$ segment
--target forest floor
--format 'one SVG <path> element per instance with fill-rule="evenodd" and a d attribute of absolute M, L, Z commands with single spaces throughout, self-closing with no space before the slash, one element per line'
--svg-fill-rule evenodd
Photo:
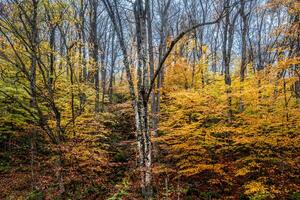
<path fill-rule="evenodd" d="M 124 104 L 118 104 L 110 107 L 109 112 L 113 113 L 116 117 L 116 125 L 112 130 L 112 135 L 111 143 L 109 148 L 110 156 L 110 165 L 112 168 L 110 176 L 110 180 L 115 184 L 113 195 L 110 198 L 110 200 L 124 199 L 142 199 L 138 194 L 138 177 L 136 149 L 136 141 L 134 133 L 134 127 L 133 116 L 127 111 L 131 109 L 131 104 Z"/>

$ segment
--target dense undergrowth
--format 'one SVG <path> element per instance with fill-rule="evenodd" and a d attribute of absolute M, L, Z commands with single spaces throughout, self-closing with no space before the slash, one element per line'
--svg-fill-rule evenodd
<path fill-rule="evenodd" d="M 154 195 L 156 199 L 232 199 L 299 199 L 299 140 L 300 122 L 297 102 L 292 99 L 289 104 L 287 121 L 284 104 L 278 103 L 265 104 L 275 98 L 280 99 L 280 95 L 276 97 L 266 94 L 257 101 L 255 93 L 259 91 L 254 86 L 251 95 L 248 91 L 240 95 L 239 85 L 233 86 L 232 90 L 233 102 L 232 107 L 233 117 L 230 123 L 228 122 L 226 96 L 223 83 L 214 76 L 209 85 L 201 89 L 182 89 L 175 91 L 170 87 L 163 91 L 160 129 L 159 136 L 154 142 L 159 144 L 159 153 L 155 159 L 156 163 L 153 167 L 154 177 Z M 58 167 L 56 163 L 56 149 L 62 149 L 64 157 L 62 170 L 66 189 L 65 197 L 72 199 L 137 199 L 141 198 L 138 187 L 139 183 L 135 152 L 134 119 L 130 102 L 121 104 L 107 105 L 107 112 L 96 114 L 85 112 L 76 119 L 75 129 L 70 130 L 65 141 L 59 148 L 52 144 L 47 138 L 40 134 L 40 129 L 23 120 L 22 126 L 17 126 L 1 133 L 1 199 L 53 199 L 58 196 Z M 244 111 L 240 111 L 240 102 L 243 98 Z M 245 84 L 251 85 L 249 78 Z"/>
<path fill-rule="evenodd" d="M 24 121 L 22 122 L 22 126 L 16 126 L 12 129 L 1 133 L 0 175 L 1 177 L 0 199 L 55 199 L 60 197 L 59 190 L 59 181 L 58 171 L 63 177 L 63 181 L 65 188 L 64 199 L 109 199 L 120 199 L 115 197 L 119 195 L 119 190 L 123 191 L 123 182 L 127 180 L 125 174 L 127 169 L 125 164 L 129 159 L 128 149 L 118 147 L 118 143 L 133 138 L 131 109 L 130 104 L 124 104 L 108 106 L 111 112 L 107 112 L 96 114 L 86 112 L 79 116 L 76 121 L 75 128 L 65 135 L 65 141 L 58 146 L 51 143 L 48 138 L 43 135 L 43 131 L 36 126 L 31 125 Z M 57 151 L 62 151 L 63 159 L 63 165 L 57 165 Z"/>
<path fill-rule="evenodd" d="M 164 184 L 169 189 L 168 194 L 171 199 L 175 199 L 180 194 L 188 199 L 224 199 L 228 198 L 235 199 L 299 199 L 299 158 L 300 144 L 299 139 L 300 127 L 299 104 L 292 96 L 291 91 L 286 92 L 290 100 L 285 108 L 283 87 L 278 83 L 277 94 L 269 81 L 261 81 L 261 88 L 256 86 L 257 76 L 247 79 L 243 86 L 247 85 L 247 91 L 241 91 L 241 86 L 238 78 L 233 80 L 233 87 L 231 88 L 232 104 L 230 108 L 227 103 L 227 96 L 224 85 L 219 76 L 211 76 L 206 85 L 200 89 L 183 89 L 174 91 L 172 84 L 164 90 L 160 129 L 157 141 L 160 145 L 162 155 L 158 158 L 159 163 L 155 169 L 161 176 L 163 182 L 164 178 L 169 181 L 168 185 Z M 232 109 L 233 114 L 232 119 L 228 122 L 227 109 Z M 244 107 L 241 111 L 241 101 Z"/>

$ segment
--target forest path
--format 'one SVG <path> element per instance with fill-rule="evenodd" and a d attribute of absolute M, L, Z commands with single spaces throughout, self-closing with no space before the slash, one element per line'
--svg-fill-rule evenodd
<path fill-rule="evenodd" d="M 110 200 L 125 199 L 140 199 L 141 197 L 137 196 L 139 188 L 136 188 L 139 186 L 137 177 L 137 169 L 136 142 L 134 130 L 134 117 L 132 109 L 131 104 L 127 103 L 117 104 L 108 107 L 108 111 L 115 115 L 115 122 L 111 129 L 110 145 L 109 149 L 110 153 L 110 166 L 112 169 L 110 175 L 110 180 L 114 187 Z"/>

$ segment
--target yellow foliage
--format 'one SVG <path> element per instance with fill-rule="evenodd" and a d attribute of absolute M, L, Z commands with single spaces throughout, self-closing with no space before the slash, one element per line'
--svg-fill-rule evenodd
<path fill-rule="evenodd" d="M 245 194 L 249 195 L 257 193 L 266 193 L 267 191 L 267 190 L 264 184 L 260 182 L 254 181 L 253 181 L 249 183 L 244 186 L 245 188 Z"/>
<path fill-rule="evenodd" d="M 244 176 L 250 172 L 250 169 L 247 167 L 246 167 L 236 170 L 236 172 L 235 176 Z"/>
<path fill-rule="evenodd" d="M 231 76 L 232 82 L 230 88 L 224 84 L 224 76 L 208 72 L 206 61 L 201 59 L 198 63 L 195 78 L 195 84 L 192 88 L 192 73 L 193 65 L 175 53 L 168 61 L 164 83 L 159 130 L 160 136 L 157 140 L 163 152 L 167 152 L 163 159 L 172 172 L 176 171 L 178 176 L 193 177 L 203 173 L 214 172 L 215 178 L 210 177 L 208 181 L 223 180 L 229 185 L 242 178 L 245 179 L 245 195 L 251 195 L 266 196 L 283 192 L 280 188 L 280 180 L 298 176 L 294 173 L 300 168 L 293 159 L 299 155 L 295 150 L 300 148 L 300 122 L 299 101 L 295 98 L 293 89 L 294 83 L 298 80 L 290 70 L 291 65 L 299 64 L 299 58 L 283 59 L 272 66 L 268 66 L 258 72 L 249 71 L 244 81 L 240 82 L 239 71 Z M 233 113 L 233 120 L 229 124 L 227 111 L 230 107 Z M 297 190 L 295 185 L 286 186 L 286 191 Z M 277 184 L 265 186 L 268 178 Z M 201 69 L 205 73 L 204 86 L 202 82 Z M 228 91 L 230 89 L 231 105 L 228 105 Z M 282 165 L 290 171 L 282 172 Z M 257 181 L 253 181 L 250 177 L 256 177 Z M 286 75 L 278 76 L 285 71 Z M 243 110 L 239 110 L 242 102 Z M 279 171 L 285 175 L 277 175 Z"/>

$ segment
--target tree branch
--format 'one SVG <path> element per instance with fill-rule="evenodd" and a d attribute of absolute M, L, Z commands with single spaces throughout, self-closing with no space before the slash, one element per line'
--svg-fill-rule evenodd
<path fill-rule="evenodd" d="M 150 86 L 145 100 L 148 102 L 152 91 L 154 87 L 155 81 L 158 75 L 162 69 L 164 65 L 165 62 L 175 46 L 185 35 L 198 28 L 203 26 L 210 25 L 218 23 L 224 18 L 225 14 L 224 10 L 219 17 L 215 20 L 210 22 L 200 23 L 193 26 L 183 31 L 178 35 L 175 38 L 171 43 L 170 46 L 164 55 L 158 66 L 152 79 L 151 80 Z"/>

